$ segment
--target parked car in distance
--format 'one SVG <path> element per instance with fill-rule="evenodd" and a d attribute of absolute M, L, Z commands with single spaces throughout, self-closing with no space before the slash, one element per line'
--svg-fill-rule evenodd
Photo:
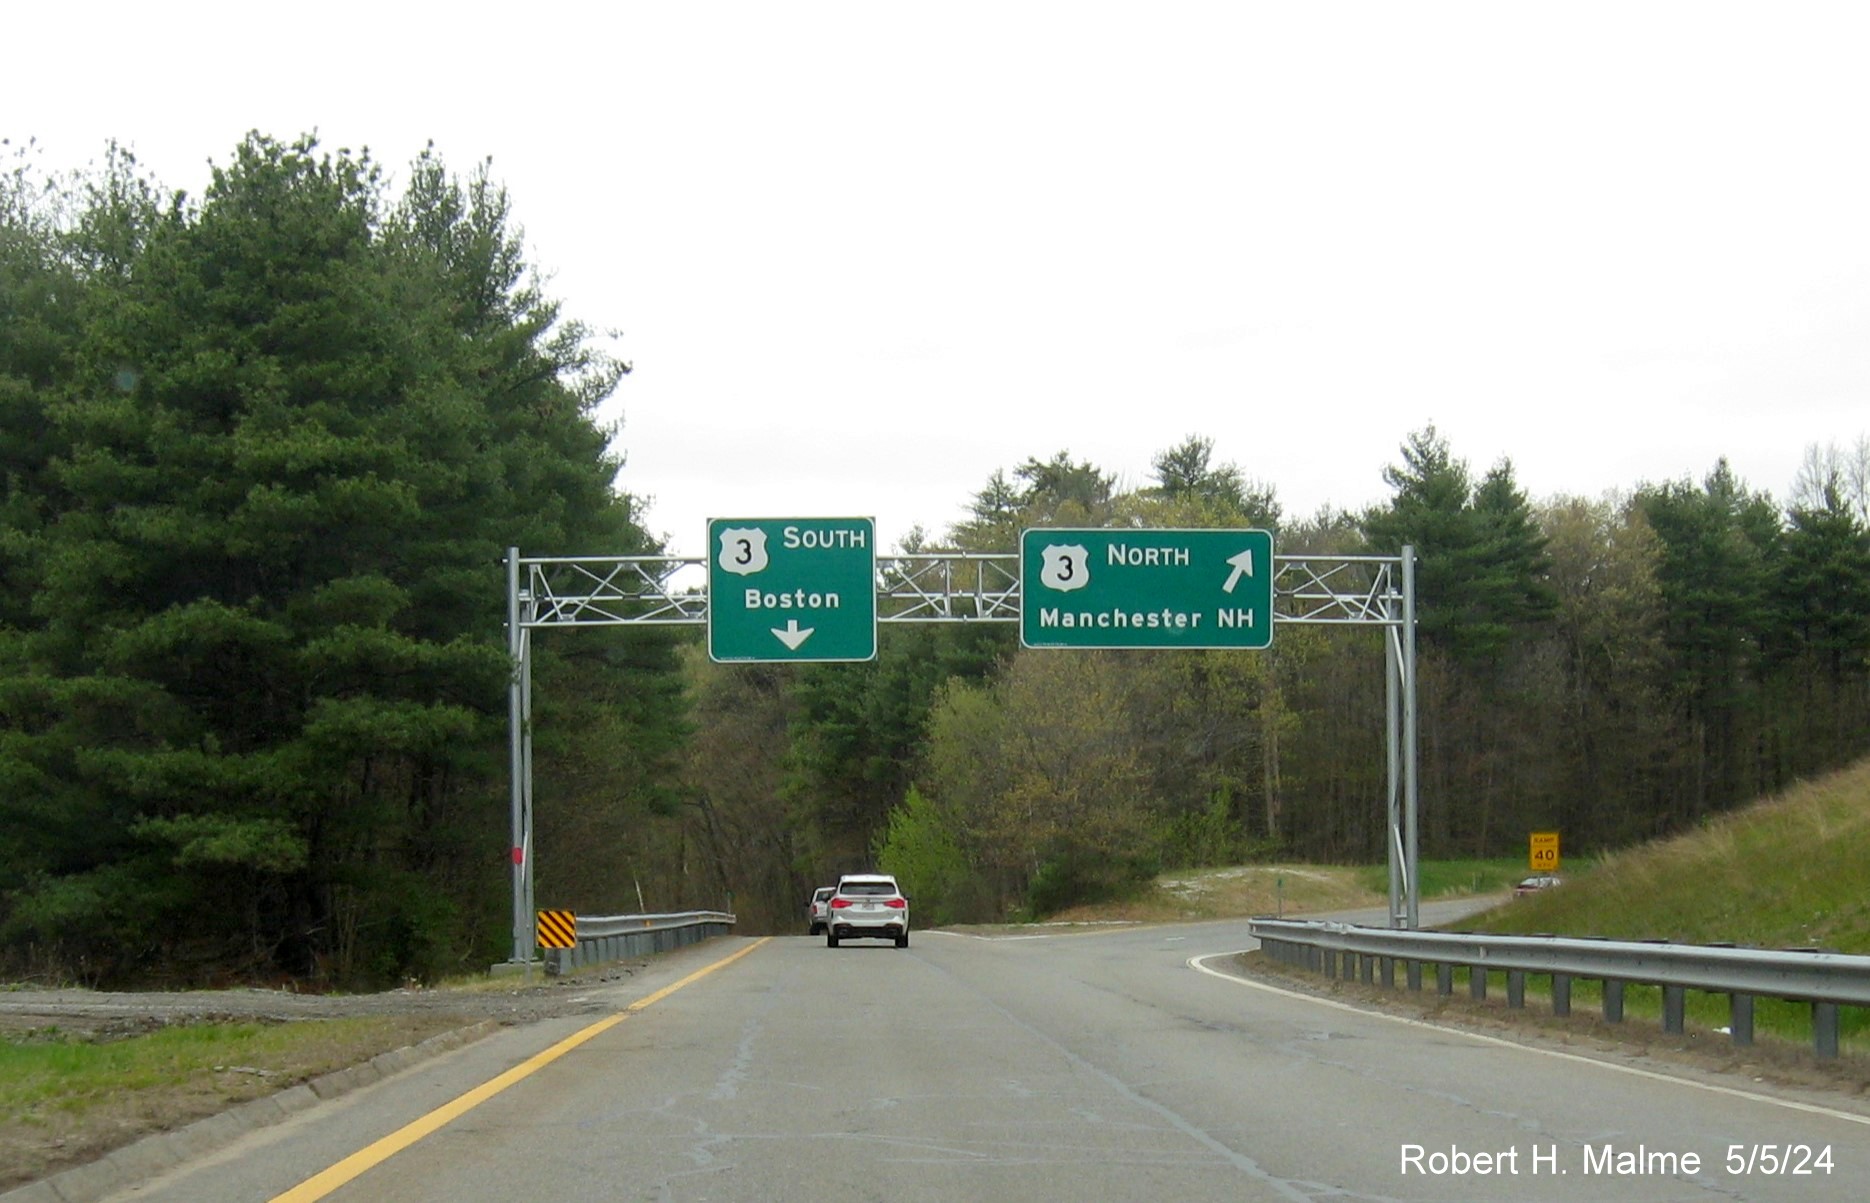
<path fill-rule="evenodd" d="M 907 947 L 909 942 L 909 915 L 908 902 L 892 876 L 880 874 L 854 874 L 843 876 L 829 901 L 829 915 L 825 929 L 828 947 L 837 948 L 842 939 L 865 938 L 892 939 L 898 948 Z"/>
<path fill-rule="evenodd" d="M 1563 880 L 1555 875 L 1543 874 L 1529 877 L 1522 880 L 1515 885 L 1514 892 L 1515 897 L 1520 897 L 1559 885 Z"/>
<path fill-rule="evenodd" d="M 837 887 L 821 887 L 816 889 L 807 904 L 808 924 L 808 935 L 815 936 L 824 931 L 829 913 L 829 902 Z"/>

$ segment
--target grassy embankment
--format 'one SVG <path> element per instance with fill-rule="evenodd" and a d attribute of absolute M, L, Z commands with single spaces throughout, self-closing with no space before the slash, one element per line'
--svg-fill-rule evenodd
<path fill-rule="evenodd" d="M 1771 801 L 1715 818 L 1683 835 L 1566 866 L 1563 886 L 1513 902 L 1463 922 L 1469 929 L 1514 933 L 1549 933 L 1704 944 L 1725 942 L 1765 948 L 1811 948 L 1870 955 L 1870 769 L 1869 759 L 1841 772 L 1798 785 Z M 1805 1043 L 1811 1035 L 1809 1006 L 1764 999 L 1757 1002 L 1757 1030 Z M 1728 1023 L 1726 996 L 1689 994 L 1689 1022 L 1716 1029 Z M 1870 1044 L 1870 1012 L 1845 1007 L 1840 1022 L 1847 1044 L 1860 1049 Z M 1632 1015 L 1660 1015 L 1659 990 L 1631 988 L 1626 1005 Z M 1573 1003 L 1581 1008 L 1597 1006 L 1601 995 L 1594 983 L 1577 983 Z"/>
<path fill-rule="evenodd" d="M 1775 799 L 1711 820 L 1691 833 L 1566 866 L 1563 887 L 1518 901 L 1473 920 L 1475 927 L 1504 932 L 1543 932 L 1699 943 L 1727 942 L 1773 948 L 1820 948 L 1858 954 L 1870 954 L 1870 764 L 1869 759 L 1846 770 L 1796 786 Z"/>

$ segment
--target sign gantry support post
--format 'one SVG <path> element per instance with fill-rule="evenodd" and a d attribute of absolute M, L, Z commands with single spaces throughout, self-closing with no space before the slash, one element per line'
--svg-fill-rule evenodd
<path fill-rule="evenodd" d="M 533 944 L 525 937 L 525 919 L 529 864 L 525 844 L 530 825 L 526 800 L 530 784 L 526 770 L 525 742 L 529 739 L 530 727 L 525 714 L 530 674 L 529 629 L 522 620 L 521 565 L 518 548 L 509 547 L 506 558 L 507 590 L 506 636 L 512 668 L 509 690 L 510 873 L 512 878 L 512 913 L 513 962 L 531 964 Z"/>
<path fill-rule="evenodd" d="M 1389 914 L 1392 927 L 1414 929 L 1419 926 L 1417 755 L 1416 663 L 1414 599 L 1414 548 L 1405 544 L 1398 561 L 1402 589 L 1385 603 L 1386 612 L 1395 620 L 1385 628 L 1386 708 L 1388 771 Z"/>
<path fill-rule="evenodd" d="M 1268 535 L 1265 570 L 1248 554 L 1249 544 L 1221 545 L 1235 560 L 1185 601 L 1149 606 L 1121 593 L 1069 612 L 1092 616 L 1083 630 L 1146 633 L 1219 601 L 1224 593 L 1231 612 L 1223 647 L 1266 647 L 1274 625 L 1375 626 L 1384 634 L 1386 671 L 1387 835 L 1392 927 L 1419 926 L 1415 549 L 1405 545 L 1397 556 L 1274 555 Z M 710 556 L 523 556 L 511 547 L 506 558 L 508 651 L 514 663 L 509 696 L 514 962 L 534 960 L 530 634 L 539 629 L 582 626 L 709 625 L 712 608 L 709 580 L 727 555 L 745 569 L 755 560 L 750 531 L 763 531 L 769 559 L 792 525 L 798 544 L 854 554 L 858 520 L 760 519 L 710 524 Z M 727 659 L 870 659 L 876 624 L 1020 622 L 1027 598 L 1021 553 L 939 552 L 875 556 L 873 526 L 865 525 L 871 558 L 867 579 L 872 595 L 854 614 L 870 614 L 871 644 L 861 647 L 858 622 L 834 622 L 824 642 L 859 651 L 822 657 L 790 654 L 810 645 L 804 627 L 832 610 L 829 595 L 863 591 L 852 585 L 827 583 L 855 562 L 847 555 L 798 562 L 807 577 L 770 586 L 743 583 L 737 625 L 725 628 Z M 1034 554 L 1043 566 L 1046 546 L 1079 547 L 1086 555 L 1054 551 L 1051 572 L 1063 574 L 1086 566 L 1110 579 L 1181 567 L 1172 553 L 1186 543 L 1192 555 L 1209 535 L 1265 537 L 1265 532 L 1077 531 L 1070 535 L 1095 535 L 1103 566 L 1093 558 L 1091 539 L 1057 539 L 1042 530 Z M 713 546 L 728 528 L 750 541 Z M 1101 643 L 1042 642 L 1044 646 L 1106 646 Z M 1146 642 L 1112 646 L 1189 646 Z M 1170 614 L 1150 628 L 1149 614 Z M 1221 628 L 1217 613 L 1206 630 Z M 745 599 L 757 589 L 758 605 Z"/>

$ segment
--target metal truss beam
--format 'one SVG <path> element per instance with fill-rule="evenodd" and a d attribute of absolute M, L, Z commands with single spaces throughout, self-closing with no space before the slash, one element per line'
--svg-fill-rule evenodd
<path fill-rule="evenodd" d="M 704 625 L 708 609 L 704 559 L 695 557 L 641 556 L 605 557 L 519 557 L 521 625 L 527 628 L 623 625 Z M 1018 622 L 1020 613 L 1021 581 L 1017 553 L 920 553 L 877 557 L 879 621 L 885 623 Z M 1275 556 L 1274 622 L 1308 625 L 1401 625 L 1400 557 L 1360 556 Z"/>

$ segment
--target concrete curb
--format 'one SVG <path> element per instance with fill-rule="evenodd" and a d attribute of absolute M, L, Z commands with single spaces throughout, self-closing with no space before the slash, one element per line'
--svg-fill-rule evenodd
<path fill-rule="evenodd" d="M 378 1055 L 369 1061 L 237 1106 L 173 1131 L 152 1134 L 97 1159 L 0 1194 L 0 1203 L 94 1203 L 114 1192 L 139 1184 L 166 1170 L 229 1145 L 242 1136 L 277 1123 L 320 1102 L 333 1099 L 489 1035 L 501 1026 L 496 1020 L 487 1020 L 439 1034 L 421 1042 Z"/>

